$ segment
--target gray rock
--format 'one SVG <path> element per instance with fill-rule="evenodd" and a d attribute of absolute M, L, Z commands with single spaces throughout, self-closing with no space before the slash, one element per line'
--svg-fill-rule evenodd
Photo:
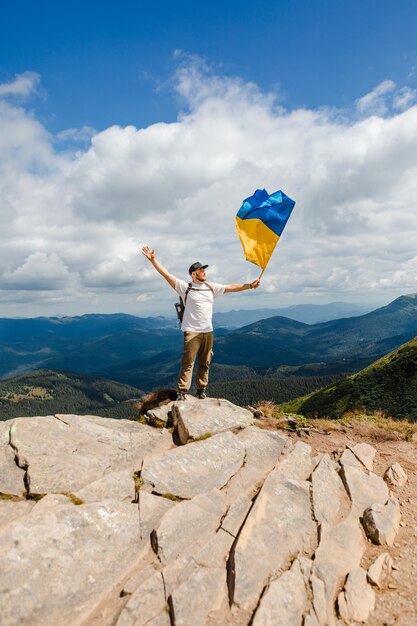
<path fill-rule="evenodd" d="M 314 612 L 314 616 L 315 616 L 319 624 L 327 624 L 328 620 L 327 614 L 328 612 L 328 605 L 329 603 L 326 594 L 326 590 L 325 583 L 313 573 L 310 580 L 311 585 L 311 589 L 313 596 L 312 600 Z"/>
<path fill-rule="evenodd" d="M 326 622 L 320 624 L 313 610 L 312 609 L 309 613 L 304 616 L 303 626 L 322 626 Z"/>
<path fill-rule="evenodd" d="M 291 556 L 305 550 L 311 550 L 316 534 L 316 526 L 311 517 L 310 495 L 309 484 L 304 481 L 290 480 L 286 478 L 286 470 L 290 468 L 291 461 L 283 472 L 280 465 L 269 474 L 239 536 L 232 555 L 231 566 L 235 573 L 233 584 L 234 589 L 233 598 L 235 604 L 244 609 L 254 608 L 260 593 L 273 573 L 282 568 Z M 305 451 L 302 446 L 292 452 L 296 459 L 300 453 L 304 457 Z"/>
<path fill-rule="evenodd" d="M 71 499 L 71 495 L 57 494 L 47 494 L 36 502 L 36 512 L 38 515 L 41 511 L 45 511 L 48 509 L 54 509 L 58 506 L 62 505 L 67 506 L 70 502 L 74 503 Z"/>
<path fill-rule="evenodd" d="M 180 503 L 172 513 L 164 518 L 153 536 L 157 544 L 159 536 L 158 557 L 165 566 L 164 573 L 167 589 L 172 591 L 187 579 L 186 573 L 199 567 L 208 568 L 221 568 L 225 569 L 228 556 L 236 536 L 225 529 L 229 528 L 236 533 L 245 518 L 249 504 L 245 497 L 225 509 L 226 501 L 221 493 L 216 490 L 209 494 L 195 497 L 192 501 Z"/>
<path fill-rule="evenodd" d="M 372 446 L 366 443 L 358 443 L 352 447 L 349 446 L 352 451 L 362 464 L 368 471 L 373 471 L 373 463 L 376 453 L 376 449 Z"/>
<path fill-rule="evenodd" d="M 394 542 L 396 534 L 398 533 L 401 516 L 399 502 L 395 497 L 391 497 L 385 505 L 377 503 L 366 509 L 363 515 L 362 522 L 367 536 L 376 544 L 384 544 L 392 546 Z"/>
<path fill-rule="evenodd" d="M 342 454 L 340 458 L 340 463 L 342 466 L 347 465 L 363 470 L 364 468 L 363 464 L 362 464 L 353 452 L 349 449 L 345 449 Z"/>
<path fill-rule="evenodd" d="M 313 574 L 322 581 L 324 585 L 327 608 L 327 623 L 334 624 L 334 615 L 333 608 L 340 582 L 344 579 L 350 570 L 359 566 L 364 550 L 364 544 L 358 518 L 352 511 L 347 518 L 335 526 L 325 523 L 321 524 L 320 542 L 315 554 L 313 569 Z"/>
<path fill-rule="evenodd" d="M 164 609 L 159 615 L 153 618 L 147 622 L 146 626 L 171 626 L 171 621 L 167 609 Z"/>
<path fill-rule="evenodd" d="M 226 514 L 221 523 L 221 528 L 234 537 L 236 536 L 249 510 L 252 505 L 252 501 L 245 494 L 232 503 L 228 509 Z"/>
<path fill-rule="evenodd" d="M 257 467 L 269 471 L 280 461 L 284 450 L 291 451 L 293 447 L 291 440 L 287 437 L 276 432 L 264 430 L 256 426 L 249 426 L 237 434 L 239 440 L 245 447 L 245 462 L 253 467 Z"/>
<path fill-rule="evenodd" d="M 4 526 L 23 516 L 28 514 L 35 505 L 35 501 L 26 500 L 16 501 L 6 500 L 0 499 L 0 529 Z"/>
<path fill-rule="evenodd" d="M 371 468 L 372 451 L 360 444 L 347 451 L 357 466 L 343 463 L 344 483 L 352 498 L 352 506 L 333 463 L 327 454 L 312 460 L 310 447 L 299 440 L 295 446 L 288 437 L 250 425 L 237 433 L 221 432 L 201 441 L 175 448 L 170 433 L 125 420 L 114 420 L 92 416 L 63 415 L 17 419 L 0 425 L 0 483 L 22 490 L 24 471 L 17 467 L 9 440 L 10 431 L 20 465 L 26 465 L 32 492 L 47 493 L 41 500 L 16 502 L 0 500 L 0 551 L 5 559 L 0 574 L 0 603 L 2 607 L 2 626 L 65 626 L 100 621 L 105 626 L 118 626 L 221 625 L 253 622 L 254 626 L 274 625 L 334 626 L 336 596 L 350 571 L 359 566 L 364 549 L 359 517 L 367 507 L 388 500 L 388 489 L 381 479 L 365 470 Z M 341 611 L 347 615 L 358 588 L 353 573 L 340 597 Z M 367 579 L 381 583 L 391 565 L 381 558 L 370 568 Z M 191 420 L 192 409 L 214 404 L 190 399 L 188 406 Z M 141 470 L 141 481 L 134 481 L 134 472 Z M 350 506 L 351 514 L 340 522 Z"/>
<path fill-rule="evenodd" d="M 380 588 L 389 577 L 391 573 L 393 565 L 393 561 L 388 553 L 384 552 L 385 553 L 380 554 L 373 564 L 369 567 L 367 575 L 368 582 Z"/>
<path fill-rule="evenodd" d="M 237 433 L 238 440 L 245 446 L 245 460 L 244 464 L 240 469 L 231 479 L 225 488 L 228 498 L 232 502 L 244 494 L 251 498 L 256 494 L 267 475 L 282 459 L 284 453 L 292 450 L 293 446 L 290 439 L 274 432 L 263 430 L 255 426 L 251 426 Z"/>
<path fill-rule="evenodd" d="M 276 471 L 276 478 L 281 480 L 288 479 L 299 481 L 303 481 L 309 478 L 313 469 L 313 462 L 311 456 L 311 447 L 303 442 L 297 442 L 292 451 L 278 464 Z"/>
<path fill-rule="evenodd" d="M 314 514 L 316 520 L 321 523 L 326 522 L 330 524 L 334 524 L 340 519 L 341 505 L 346 493 L 341 480 L 335 469 L 335 463 L 331 461 L 329 456 L 325 454 L 313 472 L 312 478 Z"/>
<path fill-rule="evenodd" d="M 131 470 L 122 470 L 109 473 L 79 490 L 74 494 L 85 502 L 95 502 L 107 499 L 125 501 L 132 501 L 135 497 L 135 487 L 133 473 Z"/>
<path fill-rule="evenodd" d="M 154 528 L 158 525 L 159 521 L 168 511 L 176 506 L 176 503 L 167 499 L 144 492 L 140 491 L 137 507 L 137 514 L 139 535 L 141 540 L 145 540 L 149 545 L 150 535 Z"/>
<path fill-rule="evenodd" d="M 172 437 L 167 430 L 158 431 L 135 421 L 123 419 L 112 419 L 91 415 L 80 416 L 76 415 L 56 415 L 55 417 L 66 423 L 76 432 L 82 432 L 103 443 L 116 449 L 117 460 L 124 457 L 126 466 L 130 467 L 132 460 L 135 468 L 139 465 L 143 458 L 148 455 L 162 452 L 173 447 Z M 121 469 L 120 466 L 113 469 Z"/>
<path fill-rule="evenodd" d="M 191 498 L 200 493 L 206 493 L 212 489 L 223 487 L 242 465 L 246 449 L 234 434 L 226 432 L 214 436 L 208 439 L 190 444 L 186 446 L 171 450 L 150 460 L 145 459 L 141 476 L 144 481 L 150 484 L 155 491 L 160 494 L 173 494 L 182 498 Z"/>
<path fill-rule="evenodd" d="M 189 554 L 194 554 L 204 546 L 210 537 L 214 535 L 220 524 L 221 519 L 226 509 L 226 503 L 223 495 L 217 489 L 209 493 L 196 496 L 193 500 L 180 502 L 166 513 L 152 533 L 153 546 L 163 564 Z"/>
<path fill-rule="evenodd" d="M 343 591 L 338 595 L 338 607 L 341 617 L 347 621 L 366 622 L 370 613 L 375 607 L 375 593 L 367 582 L 367 575 L 364 569 L 357 567 L 352 570 L 349 574 Z"/>
<path fill-rule="evenodd" d="M 107 473 L 123 469 L 139 470 L 144 455 L 159 449 L 165 450 L 172 445 L 170 435 L 128 420 L 114 420 L 92 416 L 61 415 L 56 417 L 20 418 L 14 421 L 12 433 L 12 442 L 16 449 L 20 464 L 27 464 L 31 493 L 74 492 L 97 480 Z"/>
<path fill-rule="evenodd" d="M 168 403 L 164 405 L 159 406 L 154 409 L 147 411 L 146 416 L 150 424 L 154 426 L 156 425 L 160 425 L 161 423 L 166 425 L 168 421 L 173 419 L 172 408 L 175 403 L 174 401 Z"/>
<path fill-rule="evenodd" d="M 387 486 L 382 478 L 371 472 L 369 474 L 357 468 L 347 465 L 343 465 L 340 474 L 346 488 L 352 501 L 352 508 L 358 516 L 362 515 L 365 509 L 375 503 L 379 503 L 384 504 L 387 500 L 389 495 Z"/>
<path fill-rule="evenodd" d="M 123 585 L 122 596 L 133 595 L 137 589 L 147 581 L 151 577 L 152 577 L 156 570 L 153 563 L 148 565 L 143 566 L 139 569 L 135 569 L 129 576 Z"/>
<path fill-rule="evenodd" d="M 171 621 L 167 610 L 165 608 L 159 615 L 153 618 L 147 622 L 146 626 L 171 626 Z"/>
<path fill-rule="evenodd" d="M 174 422 L 178 430 L 178 435 L 181 443 L 185 444 L 190 439 L 197 439 L 209 433 L 214 434 L 230 430 L 244 428 L 253 423 L 253 416 L 251 412 L 235 405 L 225 399 L 207 398 L 203 401 L 189 396 L 186 402 L 175 402 L 172 407 Z"/>
<path fill-rule="evenodd" d="M 222 568 L 226 569 L 226 566 L 229 553 L 235 538 L 221 528 L 220 528 L 211 535 L 203 546 L 195 555 L 194 559 L 199 567 Z"/>
<path fill-rule="evenodd" d="M 164 583 L 162 573 L 158 571 L 154 571 L 152 575 L 144 581 L 129 599 L 116 622 L 117 626 L 143 626 L 164 611 L 166 604 Z"/>
<path fill-rule="evenodd" d="M 9 442 L 11 434 L 15 429 L 14 423 L 19 420 L 9 420 L 4 422 L 0 422 L 0 493 L 21 496 L 26 494 L 24 482 L 25 471 L 18 467 L 15 461 L 15 452 Z"/>
<path fill-rule="evenodd" d="M 218 610 L 226 593 L 226 572 L 224 568 L 220 569 L 216 568 L 200 568 L 192 573 L 188 579 L 173 591 L 171 598 L 176 626 L 205 626 L 206 621 L 210 612 Z"/>
<path fill-rule="evenodd" d="M 312 570 L 313 562 L 311 559 L 303 555 L 299 555 L 297 559 L 300 569 L 301 572 L 303 576 L 306 586 L 308 586 Z"/>
<path fill-rule="evenodd" d="M 29 514 L 16 520 L 0 532 L 0 547 L 3 559 L 0 588 L 0 603 L 2 607 L 2 626 L 65 626 L 83 621 L 138 558 L 149 550 L 149 534 L 141 538 L 138 528 L 138 507 L 129 503 L 106 501 L 106 502 L 76 506 L 70 503 L 44 507 L 35 506 Z"/>
<path fill-rule="evenodd" d="M 302 617 L 307 607 L 308 601 L 304 579 L 297 561 L 296 560 L 290 570 L 286 571 L 277 579 L 271 581 L 268 588 L 262 597 L 253 621 L 253 626 L 299 626 L 302 622 Z"/>
<path fill-rule="evenodd" d="M 406 483 L 408 479 L 407 475 L 402 467 L 399 463 L 392 463 L 387 469 L 384 475 L 384 479 L 388 484 L 391 488 L 398 487 L 403 487 Z"/>

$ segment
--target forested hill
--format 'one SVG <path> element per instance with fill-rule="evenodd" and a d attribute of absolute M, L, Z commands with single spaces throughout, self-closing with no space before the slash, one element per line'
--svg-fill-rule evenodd
<path fill-rule="evenodd" d="M 393 351 L 358 373 L 344 378 L 331 386 L 282 405 L 283 410 L 299 413 L 306 416 L 314 416 L 336 418 L 351 410 L 364 408 L 369 411 L 381 410 L 387 415 L 399 419 L 407 418 L 417 422 L 417 337 Z"/>
<path fill-rule="evenodd" d="M 134 415 L 133 404 L 125 401 L 140 397 L 143 392 L 138 388 L 108 380 L 57 370 L 38 370 L 28 374 L 11 378 L 0 382 L 0 422 L 18 416 L 28 416 L 45 415 L 61 413 L 93 414 L 118 418 L 128 418 Z"/>

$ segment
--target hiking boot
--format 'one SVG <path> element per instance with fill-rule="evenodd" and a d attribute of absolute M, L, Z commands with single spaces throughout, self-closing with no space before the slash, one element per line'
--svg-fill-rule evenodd
<path fill-rule="evenodd" d="M 198 389 L 196 393 L 196 398 L 201 399 L 201 400 L 206 398 L 206 396 L 205 389 Z"/>
<path fill-rule="evenodd" d="M 186 397 L 185 392 L 179 391 L 176 400 L 179 401 L 185 401 L 186 399 Z"/>

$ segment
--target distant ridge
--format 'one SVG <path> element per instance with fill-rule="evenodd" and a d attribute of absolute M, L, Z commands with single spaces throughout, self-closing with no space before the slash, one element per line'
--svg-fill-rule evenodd
<path fill-rule="evenodd" d="M 407 418 L 413 421 L 417 421 L 417 337 L 398 348 L 356 374 L 347 377 L 328 387 L 292 401 L 281 405 L 284 410 L 299 413 L 306 416 L 313 416 L 335 418 L 341 417 L 345 412 L 357 409 L 364 409 L 370 411 L 381 410 L 389 416 L 399 419 Z"/>
<path fill-rule="evenodd" d="M 392 350 L 414 337 L 417 333 L 417 293 L 399 297 L 388 305 L 358 317 L 344 318 L 319 324 L 309 325 L 278 316 L 259 321 L 229 333 L 218 339 L 216 346 L 217 360 L 225 364 L 234 365 L 249 363 L 254 367 L 280 365 L 299 365 L 304 363 L 323 362 L 327 363 L 343 359 L 361 358 L 368 356 L 375 358 Z"/>
<path fill-rule="evenodd" d="M 273 309 L 269 308 L 247 310 L 243 309 L 232 310 L 227 312 L 216 312 L 213 317 L 215 326 L 234 329 L 253 323 L 260 320 L 276 316 L 283 316 L 301 322 L 309 324 L 314 324 L 341 318 L 359 316 L 371 311 L 373 307 L 342 302 L 334 302 L 322 305 L 312 304 L 302 304 Z"/>

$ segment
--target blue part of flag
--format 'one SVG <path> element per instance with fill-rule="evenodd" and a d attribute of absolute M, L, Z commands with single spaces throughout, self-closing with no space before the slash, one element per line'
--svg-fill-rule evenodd
<path fill-rule="evenodd" d="M 280 236 L 288 220 L 295 205 L 295 202 L 280 190 L 270 194 L 265 189 L 261 190 L 256 190 L 254 194 L 243 201 L 243 203 L 236 216 L 243 220 L 248 219 L 258 219 L 264 223 L 267 227 L 277 235 Z"/>

